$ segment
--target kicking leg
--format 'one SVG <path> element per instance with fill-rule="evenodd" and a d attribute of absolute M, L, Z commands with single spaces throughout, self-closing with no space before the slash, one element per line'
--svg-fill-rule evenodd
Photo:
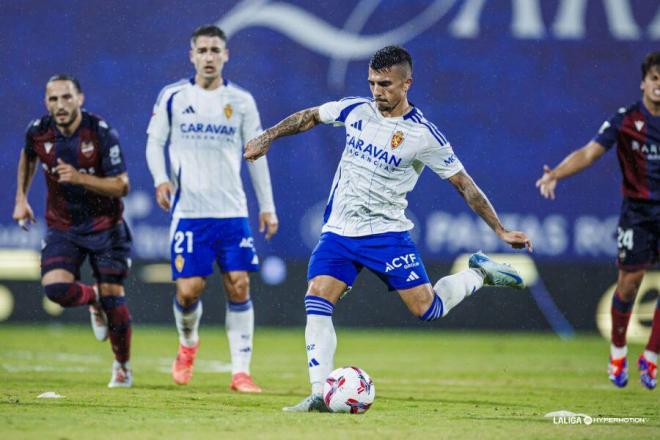
<path fill-rule="evenodd" d="M 484 277 L 479 271 L 472 269 L 468 269 L 455 274 L 441 278 L 432 289 L 430 284 L 423 284 L 410 289 L 405 289 L 399 290 L 400 296 L 412 314 L 416 316 L 421 320 L 430 321 L 446 316 L 451 310 L 466 298 L 478 290 L 484 284 Z"/>

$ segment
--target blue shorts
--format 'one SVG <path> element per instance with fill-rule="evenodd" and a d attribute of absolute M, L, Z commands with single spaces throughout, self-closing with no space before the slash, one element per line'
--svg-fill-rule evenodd
<path fill-rule="evenodd" d="M 171 246 L 171 263 L 173 280 L 182 277 L 205 277 L 212 274 L 214 261 L 218 262 L 221 272 L 238 271 L 259 271 L 259 263 L 247 218 L 221 218 L 179 219 L 173 227 Z"/>
<path fill-rule="evenodd" d="M 362 267 L 367 267 L 386 283 L 390 290 L 403 290 L 429 283 L 429 279 L 417 249 L 408 232 L 391 232 L 360 237 L 346 237 L 329 232 L 321 234 L 319 242 L 314 250 L 310 259 L 307 276 L 308 280 L 320 275 L 328 275 L 345 282 L 350 288 Z"/>
<path fill-rule="evenodd" d="M 48 228 L 41 255 L 41 276 L 54 269 L 63 269 L 72 273 L 76 279 L 80 279 L 80 267 L 88 256 L 95 280 L 100 283 L 122 284 L 129 272 L 132 240 L 130 232 L 126 224 L 122 222 L 108 229 L 96 232 L 81 234 Z"/>

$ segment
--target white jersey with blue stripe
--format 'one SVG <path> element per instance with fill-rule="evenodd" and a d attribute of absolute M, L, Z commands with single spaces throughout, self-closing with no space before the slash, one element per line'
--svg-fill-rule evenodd
<path fill-rule="evenodd" d="M 148 135 L 163 146 L 169 138 L 169 151 L 171 178 L 176 188 L 174 199 L 172 203 L 172 214 L 174 218 L 227 218 L 248 216 L 247 204 L 240 173 L 242 161 L 243 145 L 262 131 L 259 115 L 255 101 L 250 93 L 226 80 L 220 88 L 209 91 L 198 86 L 191 80 L 183 80 L 163 88 L 154 107 L 153 115 L 147 130 Z M 261 212 L 275 212 L 266 158 L 262 158 L 250 165 L 250 173 L 259 202 Z"/>
<path fill-rule="evenodd" d="M 363 236 L 389 232 L 398 232 L 412 229 L 413 223 L 404 215 L 407 204 L 406 196 L 414 187 L 423 168 L 427 166 L 445 180 L 462 170 L 463 166 L 454 153 L 450 144 L 441 132 L 415 107 L 402 117 L 384 117 L 370 98 L 346 98 L 339 101 L 325 103 L 319 107 L 320 118 L 323 123 L 344 126 L 346 130 L 345 147 L 333 181 L 324 217 L 323 232 L 331 232 L 344 236 Z"/>

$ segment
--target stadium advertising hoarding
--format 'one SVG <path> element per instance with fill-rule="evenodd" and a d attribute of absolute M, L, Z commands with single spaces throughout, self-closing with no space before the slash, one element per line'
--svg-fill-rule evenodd
<path fill-rule="evenodd" d="M 485 288 L 439 322 L 424 324 L 409 314 L 396 294 L 388 291 L 379 279 L 367 271 L 360 276 L 350 294 L 337 305 L 341 311 L 333 319 L 340 327 L 426 327 L 430 330 L 453 329 L 528 331 L 553 331 L 561 337 L 569 338 L 579 331 L 598 331 L 605 337 L 609 336 L 611 296 L 615 286 L 616 270 L 613 265 L 597 263 L 578 263 L 568 266 L 561 263 L 535 264 L 532 259 L 501 255 L 497 257 L 513 262 L 527 281 L 527 287 L 523 290 Z M 34 269 L 38 256 L 34 251 L 0 255 L 4 267 L 0 275 L 0 322 L 88 322 L 89 316 L 85 308 L 63 309 L 46 299 L 38 281 L 39 271 Z M 262 263 L 262 272 L 251 277 L 256 324 L 262 326 L 302 326 L 305 322 L 303 300 L 307 268 L 305 263 L 287 263 L 272 257 Z M 133 319 L 136 324 L 168 323 L 172 321 L 171 298 L 174 286 L 170 283 L 170 265 L 159 262 L 138 262 L 133 268 L 127 287 Z M 636 301 L 628 332 L 630 341 L 643 342 L 648 338 L 657 294 L 660 289 L 660 271 L 652 271 L 647 274 Z M 204 323 L 211 324 L 224 324 L 225 308 L 219 276 L 215 273 L 209 280 L 209 287 L 204 299 Z M 432 264 L 427 266 L 430 278 L 436 279 L 450 272 L 456 272 L 465 266 L 467 255 L 461 255 L 451 264 Z"/>

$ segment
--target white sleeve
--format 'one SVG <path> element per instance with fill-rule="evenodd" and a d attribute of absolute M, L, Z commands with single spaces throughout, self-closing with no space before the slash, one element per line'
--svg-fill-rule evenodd
<path fill-rule="evenodd" d="M 146 155 L 148 167 L 152 175 L 155 187 L 169 180 L 166 169 L 166 163 L 164 147 L 170 133 L 170 121 L 167 106 L 174 90 L 168 90 L 164 89 L 160 94 L 154 106 L 152 114 L 147 130 L 148 137 L 146 149 Z"/>
<path fill-rule="evenodd" d="M 148 167 L 152 175 L 154 182 L 154 186 L 156 187 L 163 183 L 169 181 L 166 169 L 165 148 L 164 150 L 165 142 L 158 139 L 153 136 L 149 135 L 147 140 L 146 155 Z"/>
<path fill-rule="evenodd" d="M 417 156 L 418 160 L 431 169 L 443 179 L 447 179 L 463 170 L 463 165 L 455 154 L 451 146 L 442 135 L 438 135 L 434 134 L 429 131 L 428 135 L 424 137 L 426 144 Z"/>
<path fill-rule="evenodd" d="M 265 156 L 253 162 L 248 162 L 247 166 L 259 205 L 260 213 L 268 212 L 275 213 L 275 208 L 271 182 L 267 159 Z"/>
<path fill-rule="evenodd" d="M 245 104 L 244 117 L 241 129 L 242 140 L 244 145 L 263 131 L 261 125 L 260 116 L 254 98 L 248 94 Z"/>
<path fill-rule="evenodd" d="M 172 95 L 171 94 L 177 90 L 170 87 L 170 90 L 162 90 L 153 108 L 153 112 L 147 129 L 147 135 L 156 139 L 164 144 L 168 139 L 170 132 L 170 118 L 168 114 L 168 103 Z"/>
<path fill-rule="evenodd" d="M 369 103 L 371 99 L 360 97 L 348 97 L 337 101 L 328 102 L 319 106 L 319 113 L 321 122 L 325 124 L 332 124 L 336 126 L 344 126 L 346 118 L 354 108 L 360 105 Z"/>
<path fill-rule="evenodd" d="M 319 114 L 321 122 L 325 124 L 333 124 L 339 116 L 341 112 L 342 107 L 340 101 L 333 101 L 322 104 L 319 108 Z"/>

